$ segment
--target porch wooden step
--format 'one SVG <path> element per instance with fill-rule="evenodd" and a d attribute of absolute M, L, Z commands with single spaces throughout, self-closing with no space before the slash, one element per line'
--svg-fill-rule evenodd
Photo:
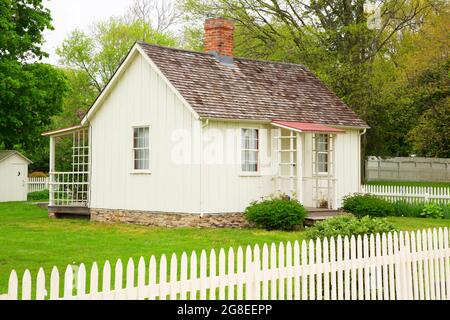
<path fill-rule="evenodd" d="M 338 210 L 327 209 L 317 208 L 306 208 L 307 212 L 307 216 L 305 219 L 305 223 L 304 221 L 305 226 L 310 226 L 314 225 L 317 221 L 321 221 L 325 220 L 329 218 L 335 217 L 343 214 L 344 213 Z"/>
<path fill-rule="evenodd" d="M 90 218 L 90 210 L 88 207 L 76 206 L 48 206 L 48 212 L 57 218 Z"/>

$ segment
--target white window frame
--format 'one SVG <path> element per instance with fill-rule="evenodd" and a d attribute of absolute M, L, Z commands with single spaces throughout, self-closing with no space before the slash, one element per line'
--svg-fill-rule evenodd
<path fill-rule="evenodd" d="M 331 138 L 329 134 L 323 133 L 318 133 L 315 138 L 315 142 L 316 146 L 315 145 L 316 154 L 316 158 L 315 160 L 316 166 L 315 170 L 318 175 L 329 175 L 330 171 L 330 146 Z M 326 145 L 327 147 L 325 151 L 320 151 L 319 146 L 320 136 L 324 136 L 327 138 Z M 327 160 L 328 161 L 324 162 L 319 161 L 319 154 L 324 154 L 327 156 Z M 320 165 L 322 165 L 325 164 L 327 169 L 327 171 L 320 171 Z"/>
<path fill-rule="evenodd" d="M 261 139 L 260 141 L 261 135 L 260 128 L 258 127 L 254 127 L 248 126 L 250 127 L 241 127 L 239 133 L 239 144 L 238 142 L 239 150 L 239 175 L 244 177 L 247 176 L 259 176 L 262 174 L 260 173 L 261 167 Z M 244 160 L 242 156 L 244 151 L 249 151 L 256 152 L 257 154 L 257 170 L 255 171 L 244 171 L 243 168 L 243 164 Z M 257 132 L 257 149 L 244 149 L 243 146 L 243 131 L 246 130 L 256 130 Z"/>
<path fill-rule="evenodd" d="M 151 156 L 151 129 L 150 125 L 144 124 L 142 125 L 136 125 L 132 126 L 131 135 L 131 174 L 151 174 L 151 160 L 150 162 Z M 148 128 L 148 147 L 146 148 L 135 148 L 134 145 L 134 133 L 135 129 L 139 129 L 140 128 Z M 148 149 L 149 150 L 148 155 L 149 153 L 148 162 L 148 168 L 146 169 L 136 169 L 135 166 L 135 150 L 139 150 L 137 149 L 142 150 Z"/>

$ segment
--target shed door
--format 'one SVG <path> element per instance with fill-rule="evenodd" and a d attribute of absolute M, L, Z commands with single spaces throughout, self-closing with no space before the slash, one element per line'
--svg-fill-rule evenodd
<path fill-rule="evenodd" d="M 9 180 L 11 184 L 10 187 L 10 196 L 8 201 L 27 201 L 27 164 L 21 164 L 13 163 L 11 166 L 11 170 L 9 170 L 10 176 Z"/>

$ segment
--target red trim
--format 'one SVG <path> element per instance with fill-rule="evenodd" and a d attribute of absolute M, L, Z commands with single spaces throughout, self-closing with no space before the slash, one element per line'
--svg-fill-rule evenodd
<path fill-rule="evenodd" d="M 297 130 L 303 132 L 314 132 L 335 133 L 345 133 L 345 130 L 330 127 L 326 125 L 315 123 L 293 122 L 295 121 L 283 121 L 273 120 L 272 124 L 281 126 Z"/>

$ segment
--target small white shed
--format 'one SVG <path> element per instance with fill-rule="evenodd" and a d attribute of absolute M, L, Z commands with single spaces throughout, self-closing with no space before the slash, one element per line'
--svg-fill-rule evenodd
<path fill-rule="evenodd" d="M 0 150 L 0 202 L 19 201 L 27 201 L 27 189 L 28 165 L 32 162 L 20 153 L 12 150 Z"/>

